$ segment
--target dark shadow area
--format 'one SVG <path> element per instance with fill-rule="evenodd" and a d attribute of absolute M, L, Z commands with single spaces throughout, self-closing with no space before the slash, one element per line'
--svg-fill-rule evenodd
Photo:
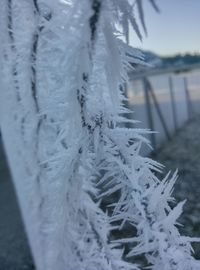
<path fill-rule="evenodd" d="M 25 233 L 23 224 L 19 209 L 18 203 L 16 197 L 13 185 L 6 160 L 1 139 L 0 136 L 0 270 L 32 270 L 34 269 L 31 256 L 30 251 Z"/>

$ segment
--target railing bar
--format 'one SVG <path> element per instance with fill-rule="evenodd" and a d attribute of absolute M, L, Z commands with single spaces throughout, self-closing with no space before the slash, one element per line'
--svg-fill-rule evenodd
<path fill-rule="evenodd" d="M 174 91 L 173 80 L 171 76 L 169 76 L 169 84 L 170 94 L 171 100 L 172 110 L 174 125 L 175 131 L 176 131 L 178 127 L 177 122 L 177 113 L 175 100 L 174 95 Z"/>
<path fill-rule="evenodd" d="M 171 137 L 169 132 L 168 129 L 167 124 L 166 126 L 165 120 L 164 118 L 158 102 L 154 92 L 151 84 L 149 80 L 145 79 L 147 80 L 147 83 L 148 87 L 147 87 L 149 91 L 150 92 L 155 105 L 155 107 L 157 111 L 158 115 L 160 119 L 164 130 L 166 135 L 166 136 L 169 141 Z"/>
<path fill-rule="evenodd" d="M 151 105 L 148 86 L 147 81 L 148 83 L 148 81 L 144 76 L 143 80 L 144 92 L 145 96 L 146 108 L 147 117 L 149 129 L 152 131 L 155 131 L 154 126 L 153 118 L 152 114 L 152 110 Z M 156 149 L 156 140 L 155 133 L 151 133 L 151 140 L 153 148 Z"/>
<path fill-rule="evenodd" d="M 186 97 L 187 107 L 188 115 L 188 119 L 190 119 L 192 115 L 192 108 L 190 94 L 188 88 L 188 81 L 186 77 L 183 78 L 184 81 L 184 85 Z"/>

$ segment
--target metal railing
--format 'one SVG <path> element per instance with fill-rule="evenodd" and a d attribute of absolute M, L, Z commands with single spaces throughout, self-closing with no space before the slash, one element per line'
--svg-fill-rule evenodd
<path fill-rule="evenodd" d="M 170 140 L 171 136 L 187 121 L 196 114 L 200 114 L 200 64 L 196 65 L 192 65 L 180 67 L 169 68 L 165 70 L 150 70 L 145 71 L 141 74 L 130 73 L 130 82 L 127 88 L 128 102 L 128 106 L 134 113 L 134 118 L 141 121 L 141 126 L 157 132 L 159 133 L 153 133 L 149 136 L 154 149 L 158 147 L 166 140 Z"/>

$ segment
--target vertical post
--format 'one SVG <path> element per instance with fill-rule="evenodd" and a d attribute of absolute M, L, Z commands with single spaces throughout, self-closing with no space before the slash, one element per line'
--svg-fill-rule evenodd
<path fill-rule="evenodd" d="M 176 131 L 178 127 L 177 122 L 177 114 L 175 100 L 174 96 L 174 92 L 173 81 L 171 76 L 169 76 L 169 84 L 170 94 L 171 100 L 172 110 L 174 125 L 175 131 Z"/>
<path fill-rule="evenodd" d="M 150 93 L 155 106 L 155 108 L 157 112 L 162 125 L 166 136 L 169 141 L 170 139 L 170 134 L 167 126 L 163 115 L 158 102 L 156 96 L 154 92 L 151 84 L 149 80 L 146 79 L 147 89 L 148 87 L 148 92 Z"/>
<path fill-rule="evenodd" d="M 153 120 L 151 104 L 150 102 L 149 89 L 147 82 L 147 80 L 144 76 L 143 81 L 143 82 L 145 97 L 146 109 L 148 125 L 150 130 L 152 131 L 156 130 L 154 128 L 154 124 Z M 156 142 L 155 133 L 151 133 L 151 140 L 154 150 L 156 147 Z"/>
<path fill-rule="evenodd" d="M 192 111 L 191 102 L 190 96 L 188 88 L 188 82 L 186 77 L 183 78 L 184 82 L 184 85 L 186 97 L 187 107 L 188 115 L 188 119 L 190 119 L 192 115 Z"/>

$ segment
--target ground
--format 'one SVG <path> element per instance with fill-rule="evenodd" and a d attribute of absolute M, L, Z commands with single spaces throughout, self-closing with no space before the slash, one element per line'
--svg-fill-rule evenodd
<path fill-rule="evenodd" d="M 179 171 L 179 178 L 176 184 L 174 194 L 177 201 L 181 201 L 187 199 L 184 209 L 184 212 L 179 222 L 185 225 L 179 229 L 187 236 L 200 236 L 200 202 L 199 198 L 200 194 L 200 117 L 197 117 L 187 123 L 183 128 L 178 131 L 171 141 L 165 143 L 154 158 L 162 163 L 166 166 L 166 171 L 169 170 L 175 171 L 177 167 Z M 9 172 L 1 144 L 0 145 L 0 270 L 32 270 L 34 269 L 27 240 L 24 231 L 24 229 Z M 200 259 L 200 244 L 196 244 L 194 247 L 196 251 L 196 257 Z"/>
<path fill-rule="evenodd" d="M 24 229 L 20 213 L 11 179 L 7 165 L 4 153 L 3 152 L 2 145 L 0 142 L 0 270 L 33 270 L 33 266 L 30 251 L 26 237 L 24 231 Z"/>
<path fill-rule="evenodd" d="M 174 196 L 177 202 L 180 201 L 187 200 L 184 207 L 184 211 L 179 221 L 184 226 L 180 228 L 181 233 L 187 236 L 191 236 L 195 237 L 200 236 L 200 116 L 198 116 L 193 119 L 187 122 L 185 126 L 181 129 L 173 136 L 172 140 L 166 143 L 162 147 L 154 157 L 157 160 L 161 163 L 165 165 L 165 172 L 171 170 L 173 173 L 177 168 L 179 177 L 175 185 Z M 196 253 L 195 257 L 200 259 L 200 243 L 192 245 L 195 249 Z"/>

